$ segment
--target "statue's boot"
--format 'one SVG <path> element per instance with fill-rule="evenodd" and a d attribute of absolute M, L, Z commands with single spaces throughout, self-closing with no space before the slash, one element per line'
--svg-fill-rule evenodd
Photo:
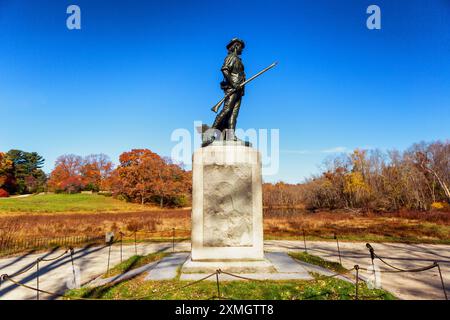
<path fill-rule="evenodd" d="M 227 132 L 226 140 L 231 141 L 241 141 L 242 143 L 242 140 L 236 137 L 238 136 L 235 135 L 235 131 L 231 129 L 228 129 Z"/>
<path fill-rule="evenodd" d="M 202 147 L 205 147 L 209 145 L 215 141 L 215 137 L 214 133 L 212 133 L 208 130 L 209 128 L 202 133 Z"/>

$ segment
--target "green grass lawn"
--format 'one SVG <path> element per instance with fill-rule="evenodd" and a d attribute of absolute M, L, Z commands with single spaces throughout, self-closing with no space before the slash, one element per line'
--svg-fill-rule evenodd
<path fill-rule="evenodd" d="M 301 281 L 220 281 L 221 298 L 226 299 L 267 300 L 350 300 L 355 298 L 355 285 L 335 278 L 330 278 L 325 280 Z M 204 300 L 218 297 L 216 281 L 204 281 L 185 288 L 179 288 L 190 282 L 176 280 L 168 281 L 144 281 L 144 276 L 113 285 L 94 288 L 84 288 L 68 291 L 66 296 L 70 298 L 86 298 L 123 300 L 124 299 L 175 300 Z M 360 282 L 359 287 L 359 298 L 371 300 L 389 300 L 396 299 L 393 295 L 383 290 L 369 290 L 365 284 Z"/>
<path fill-rule="evenodd" d="M 335 278 L 324 278 L 320 275 L 314 274 L 314 280 L 306 280 L 272 281 L 268 280 L 260 281 L 221 281 L 219 276 L 221 298 L 226 299 L 265 300 L 349 300 L 355 298 L 355 284 Z M 217 299 L 218 294 L 216 281 L 202 281 L 197 283 L 179 280 L 179 272 L 176 280 L 164 281 L 144 281 L 145 274 L 132 279 L 118 283 L 110 284 L 93 288 L 85 287 L 75 290 L 66 291 L 66 297 L 70 299 L 83 298 L 89 299 L 130 300 L 138 299 L 161 300 L 198 300 Z M 107 276 L 117 275 L 137 267 L 163 258 L 167 253 L 158 252 L 143 256 L 134 256 L 112 268 Z M 394 296 L 388 292 L 380 289 L 369 289 L 362 280 L 358 286 L 358 295 L 359 299 L 378 300 L 394 300 Z M 307 254 L 303 255 L 294 254 L 293 256 L 324 267 L 331 267 L 332 270 L 345 272 L 345 270 L 341 265 L 326 261 L 318 257 Z"/>
<path fill-rule="evenodd" d="M 92 194 L 41 194 L 20 198 L 8 198 L 0 199 L 0 213 L 48 213 L 71 212 L 86 212 L 90 213 L 97 212 L 116 212 L 150 210 L 152 207 L 129 203 L 100 195 Z"/>
<path fill-rule="evenodd" d="M 110 269 L 108 272 L 103 275 L 103 278 L 106 278 L 125 273 L 126 272 L 138 268 L 147 264 L 161 259 L 168 255 L 168 253 L 162 252 L 155 252 L 145 256 L 135 255 L 131 257 Z"/>
<path fill-rule="evenodd" d="M 305 262 L 325 268 L 337 273 L 344 273 L 348 270 L 347 269 L 343 267 L 340 263 L 329 261 L 317 256 L 312 255 L 305 252 L 290 252 L 289 255 L 294 258 Z"/>

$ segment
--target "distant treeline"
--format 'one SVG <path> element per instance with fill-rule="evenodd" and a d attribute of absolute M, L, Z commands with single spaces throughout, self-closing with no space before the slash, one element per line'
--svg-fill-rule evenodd
<path fill-rule="evenodd" d="M 263 205 L 266 207 L 282 207 L 287 208 L 304 207 L 304 184 L 288 184 L 283 182 L 279 182 L 274 184 L 268 183 L 263 183 Z"/>
<path fill-rule="evenodd" d="M 46 187 L 46 174 L 41 169 L 45 160 L 40 155 L 35 152 L 27 152 L 19 150 L 11 150 L 6 153 L 0 152 L 0 197 L 6 197 L 12 194 L 17 194 L 34 193 L 44 191 Z"/>
<path fill-rule="evenodd" d="M 155 203 L 161 206 L 185 206 L 190 204 L 191 184 L 191 172 L 183 170 L 180 166 L 171 163 L 169 159 L 163 158 L 147 149 L 136 149 L 122 153 L 119 158 L 120 164 L 115 168 L 109 157 L 103 154 L 95 154 L 84 157 L 72 154 L 62 155 L 56 160 L 54 169 L 47 177 L 41 169 L 44 159 L 36 153 L 29 153 L 18 150 L 12 150 L 6 153 L 0 153 L 0 197 L 6 197 L 10 195 L 42 192 L 47 191 L 58 193 L 77 193 L 83 191 L 101 192 L 106 195 L 110 195 L 123 200 L 140 203 Z"/>
<path fill-rule="evenodd" d="M 338 155 L 325 161 L 323 173 L 312 177 L 302 184 L 287 184 L 282 182 L 263 185 L 263 204 L 267 207 L 305 207 L 310 210 L 323 209 L 346 209 L 362 211 L 396 211 L 401 209 L 418 210 L 442 209 L 450 211 L 450 142 L 416 143 L 402 153 L 396 150 L 385 152 L 377 150 L 356 150 L 352 153 Z M 59 157 L 52 172 L 48 176 L 41 170 L 44 160 L 38 153 L 15 150 L 0 154 L 0 197 L 15 194 L 34 193 L 44 191 L 71 193 L 83 191 L 102 191 L 123 200 L 141 203 L 156 203 L 162 206 L 186 206 L 190 204 L 192 187 L 191 172 L 147 149 L 134 149 L 120 154 L 119 165 L 115 167 L 107 155 L 100 154 L 83 157 L 71 154 Z"/>
<path fill-rule="evenodd" d="M 449 209 L 450 195 L 450 141 L 442 142 L 438 141 L 431 143 L 423 143 L 415 144 L 402 153 L 396 150 L 385 152 L 377 150 L 356 150 L 350 154 L 342 154 L 329 159 L 324 163 L 325 169 L 323 173 L 308 179 L 304 184 L 290 185 L 282 183 L 264 185 L 264 206 L 297 206 L 302 204 L 308 209 L 354 209 L 368 211 L 396 211 L 402 209 L 418 210 L 443 209 Z"/>

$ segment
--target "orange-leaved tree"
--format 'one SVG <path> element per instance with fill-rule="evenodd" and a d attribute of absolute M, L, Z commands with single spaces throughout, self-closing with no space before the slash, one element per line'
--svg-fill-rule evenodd
<path fill-rule="evenodd" d="M 85 190 L 98 191 L 102 188 L 102 182 L 108 178 L 111 173 L 113 169 L 113 165 L 108 156 L 104 154 L 93 154 L 84 158 L 80 168 L 80 172 L 83 182 L 85 186 Z"/>
<path fill-rule="evenodd" d="M 119 188 L 115 193 L 120 193 L 132 201 L 143 204 L 147 202 L 158 202 L 162 207 L 164 204 L 171 205 L 182 205 L 182 199 L 188 196 L 191 189 L 190 174 L 177 165 L 172 163 L 147 149 L 134 149 L 119 156 L 120 164 L 117 170 L 120 181 Z"/>
<path fill-rule="evenodd" d="M 7 157 L 6 153 L 0 152 L 0 197 L 7 197 L 15 188 L 16 183 L 14 175 L 14 171 L 13 162 Z"/>
<path fill-rule="evenodd" d="M 80 172 L 82 163 L 82 157 L 73 154 L 69 154 L 58 157 L 55 163 L 55 167 L 51 173 L 48 182 L 48 188 L 50 191 L 61 192 L 67 192 L 72 193 L 81 191 L 84 187 Z"/>

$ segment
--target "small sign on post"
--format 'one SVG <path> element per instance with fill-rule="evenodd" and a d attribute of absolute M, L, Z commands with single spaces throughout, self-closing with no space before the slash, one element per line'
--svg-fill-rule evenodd
<path fill-rule="evenodd" d="M 114 240 L 114 232 L 107 232 L 105 235 L 105 242 L 108 244 L 112 243 Z"/>

